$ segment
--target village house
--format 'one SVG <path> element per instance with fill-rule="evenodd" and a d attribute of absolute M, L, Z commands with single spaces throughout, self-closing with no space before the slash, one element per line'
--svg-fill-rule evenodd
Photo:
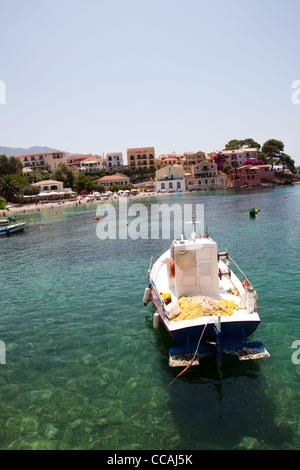
<path fill-rule="evenodd" d="M 274 181 L 275 177 L 275 173 L 270 169 L 270 165 L 244 165 L 238 168 L 233 169 L 228 172 L 228 177 L 234 187 L 240 187 L 246 185 L 257 186 L 264 182 L 270 182 Z"/>
<path fill-rule="evenodd" d="M 224 156 L 226 160 L 226 165 L 230 165 L 232 168 L 236 168 L 244 165 L 247 160 L 252 160 L 256 161 L 258 156 L 258 149 L 256 148 L 240 148 L 242 149 L 230 150 L 223 150 L 223 151 L 219 153 Z"/>
<path fill-rule="evenodd" d="M 130 178 L 124 175 L 116 174 L 112 175 L 110 175 L 104 176 L 96 180 L 96 184 L 100 184 L 105 186 L 105 188 L 109 190 L 110 188 L 113 184 L 117 184 L 120 188 L 126 184 L 130 184 Z"/>
<path fill-rule="evenodd" d="M 25 168 L 48 165 L 51 172 L 54 172 L 60 163 L 66 164 L 67 160 L 67 157 L 65 153 L 60 151 L 56 151 L 58 152 L 54 152 L 48 153 L 49 152 L 41 153 L 36 153 L 32 154 L 20 155 L 16 157 L 20 160 Z"/>
<path fill-rule="evenodd" d="M 185 190 L 185 185 L 184 170 L 181 166 L 174 164 L 176 165 L 168 165 L 160 169 L 155 172 L 156 178 L 156 192 L 180 192 Z"/>
<path fill-rule="evenodd" d="M 203 160 L 191 168 L 191 172 L 185 175 L 186 183 L 186 189 L 190 190 L 213 189 L 222 188 L 227 184 L 227 179 L 225 175 L 219 175 L 216 164 L 207 160 Z"/>
<path fill-rule="evenodd" d="M 89 173 L 94 173 L 101 170 L 103 166 L 102 156 L 96 155 L 92 155 L 84 159 L 80 162 L 80 172 Z"/>
<path fill-rule="evenodd" d="M 124 166 L 123 157 L 123 153 L 121 152 L 116 152 L 114 153 L 107 153 L 106 155 L 107 167 L 108 169 L 112 169 L 119 168 Z"/>
<path fill-rule="evenodd" d="M 92 156 L 91 154 L 88 154 L 84 155 L 76 155 L 68 156 L 66 161 L 66 165 L 69 167 L 77 168 L 81 168 L 80 167 L 81 162 Z"/>
<path fill-rule="evenodd" d="M 158 157 L 157 163 L 162 165 L 163 166 L 178 164 L 180 163 L 180 159 L 179 156 L 172 154 L 163 154 Z"/>
<path fill-rule="evenodd" d="M 130 170 L 145 169 L 155 169 L 155 152 L 154 147 L 148 147 L 144 148 L 135 148 L 127 149 L 127 162 Z"/>
<path fill-rule="evenodd" d="M 77 194 L 69 188 L 64 188 L 63 182 L 59 181 L 51 180 L 43 180 L 36 183 L 30 184 L 34 188 L 39 188 L 39 194 L 35 195 L 28 196 L 24 196 L 24 203 L 55 201 L 65 199 L 69 199 Z"/>
<path fill-rule="evenodd" d="M 205 159 L 206 157 L 205 153 L 201 151 L 197 151 L 199 152 L 184 152 L 180 157 L 180 164 L 189 167 L 191 167 L 196 164 L 199 163 Z"/>

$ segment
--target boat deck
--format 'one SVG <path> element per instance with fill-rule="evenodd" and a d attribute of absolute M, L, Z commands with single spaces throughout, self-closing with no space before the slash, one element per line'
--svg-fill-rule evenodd
<path fill-rule="evenodd" d="M 177 302 L 180 307 L 182 312 L 171 320 L 172 322 L 184 320 L 194 319 L 201 316 L 215 315 L 218 310 L 221 314 L 221 316 L 227 316 L 238 315 L 247 313 L 245 306 L 241 304 L 241 298 L 240 293 L 230 277 L 224 276 L 219 280 L 219 291 L 217 295 L 207 295 L 207 293 L 198 289 L 193 292 L 193 295 L 177 298 L 175 291 L 175 287 L 167 273 L 167 269 L 166 265 L 162 263 L 160 266 L 158 271 L 154 277 L 154 282 L 157 288 L 159 288 L 159 294 L 163 293 L 167 293 L 171 294 L 172 302 Z M 207 308 L 201 308 L 201 302 L 203 306 Z M 189 315 L 187 312 L 189 309 Z"/>

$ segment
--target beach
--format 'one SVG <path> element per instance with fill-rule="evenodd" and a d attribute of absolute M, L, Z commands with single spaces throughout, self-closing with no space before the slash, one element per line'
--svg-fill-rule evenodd
<path fill-rule="evenodd" d="M 59 201 L 54 201 L 39 203 L 30 203 L 21 205 L 17 204 L 8 204 L 5 209 L 0 210 L 0 214 L 8 216 L 15 214 L 23 214 L 25 213 L 40 212 L 41 210 L 52 209 L 60 210 L 59 211 L 65 207 L 76 206 L 84 205 L 94 203 L 98 203 L 110 201 L 115 201 L 121 198 L 125 198 L 129 200 L 136 199 L 145 198 L 153 196 L 166 196 L 175 194 L 173 193 L 161 193 L 159 194 L 155 192 L 142 192 L 135 195 L 124 196 L 112 195 L 109 197 L 102 197 L 90 195 L 86 196 L 78 196 L 76 199 Z M 185 193 L 184 191 L 179 194 Z"/>
<path fill-rule="evenodd" d="M 65 207 L 75 206 L 78 205 L 91 203 L 96 201 L 96 199 L 80 198 L 74 200 L 66 200 L 58 202 L 54 201 L 36 204 L 36 203 L 22 205 L 16 204 L 8 204 L 7 208 L 2 210 L 2 213 L 4 213 L 8 216 L 14 214 L 18 214 L 36 212 L 47 209 L 61 209 Z"/>

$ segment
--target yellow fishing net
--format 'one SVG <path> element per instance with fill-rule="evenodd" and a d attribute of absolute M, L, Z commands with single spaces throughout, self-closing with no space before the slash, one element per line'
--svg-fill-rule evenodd
<path fill-rule="evenodd" d="M 178 299 L 178 304 L 180 308 L 181 312 L 174 318 L 171 320 L 174 321 L 191 320 L 203 316 L 208 316 L 215 315 L 219 312 L 221 316 L 229 316 L 233 314 L 234 310 L 238 309 L 238 305 L 233 301 L 223 299 L 217 300 L 207 296 L 197 296 L 193 297 L 182 297 Z"/>

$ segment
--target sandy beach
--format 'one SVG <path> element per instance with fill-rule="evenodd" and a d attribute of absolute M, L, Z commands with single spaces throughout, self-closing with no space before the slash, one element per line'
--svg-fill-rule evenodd
<path fill-rule="evenodd" d="M 93 195 L 84 197 L 80 196 L 73 200 L 54 201 L 41 203 L 35 203 L 19 205 L 20 204 L 8 204 L 5 209 L 0 210 L 0 216 L 5 214 L 8 217 L 14 214 L 23 214 L 27 213 L 38 212 L 42 210 L 50 209 L 54 209 L 60 212 L 63 208 L 72 206 L 85 205 L 93 203 L 98 203 L 118 200 L 120 198 L 112 196 L 105 198 L 93 197 Z M 138 194 L 134 196 L 129 196 L 125 198 L 130 199 L 137 199 L 154 196 L 164 196 L 172 193 L 158 194 L 154 192 L 148 193 L 143 193 Z"/>

